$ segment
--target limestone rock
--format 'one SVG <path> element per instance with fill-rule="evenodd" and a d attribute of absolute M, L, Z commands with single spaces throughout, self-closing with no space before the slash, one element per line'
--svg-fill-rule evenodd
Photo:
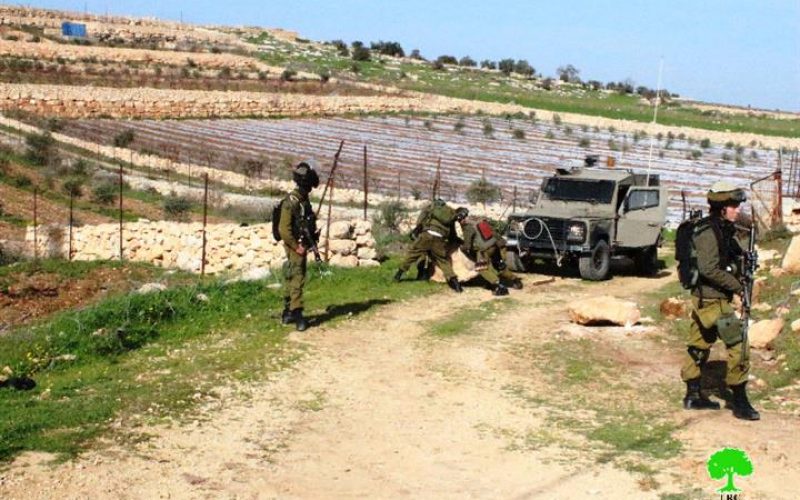
<path fill-rule="evenodd" d="M 357 255 L 360 260 L 375 260 L 377 257 L 377 252 L 374 248 L 366 247 L 362 247 L 357 249 Z"/>
<path fill-rule="evenodd" d="M 793 320 L 790 326 L 791 330 L 794 333 L 798 333 L 796 332 L 800 331 L 800 319 Z"/>
<path fill-rule="evenodd" d="M 663 316 L 668 319 L 682 318 L 687 316 L 687 305 L 686 301 L 675 297 L 669 297 L 660 304 L 660 311 Z"/>
<path fill-rule="evenodd" d="M 786 274 L 788 270 L 786 270 L 781 267 L 780 268 L 776 267 L 770 269 L 769 273 L 772 277 L 776 277 L 777 278 L 782 276 Z"/>
<path fill-rule="evenodd" d="M 618 325 L 630 326 L 637 323 L 640 319 L 641 315 L 636 303 L 622 300 L 612 297 L 604 297 L 600 296 L 583 300 L 572 303 L 569 307 L 569 313 L 571 321 L 584 325 L 610 323 Z"/>
<path fill-rule="evenodd" d="M 755 349 L 771 349 L 773 341 L 780 333 L 784 325 L 784 320 L 780 319 L 770 319 L 756 322 L 750 326 L 748 334 L 748 339 L 751 347 Z"/>
<path fill-rule="evenodd" d="M 329 264 L 333 266 L 344 267 L 357 267 L 359 264 L 359 259 L 354 255 L 349 255 L 345 256 L 337 254 L 335 254 L 330 257 Z"/>
<path fill-rule="evenodd" d="M 241 281 L 256 281 L 261 280 L 267 278 L 271 275 L 270 269 L 263 267 L 253 267 L 244 271 L 241 276 Z"/>
<path fill-rule="evenodd" d="M 371 234 L 367 233 L 368 234 L 358 235 L 356 237 L 356 244 L 360 247 L 369 247 L 371 248 L 375 246 L 375 241 Z"/>
<path fill-rule="evenodd" d="M 475 263 L 468 258 L 457 248 L 450 256 L 451 263 L 454 272 L 461 283 L 477 277 L 478 273 L 475 269 Z M 444 273 L 438 267 L 434 267 L 434 272 L 431 278 L 432 281 L 443 283 L 445 282 Z"/>
<path fill-rule="evenodd" d="M 166 290 L 167 287 L 163 284 L 159 283 L 148 283 L 141 286 L 136 292 L 140 294 L 145 294 L 158 292 Z"/>
<path fill-rule="evenodd" d="M 381 266 L 379 262 L 375 260 L 365 260 L 359 259 L 358 264 L 359 267 L 374 267 Z"/>
<path fill-rule="evenodd" d="M 330 228 L 330 233 L 329 237 L 333 240 L 338 239 L 346 239 L 350 238 L 351 234 L 351 224 L 347 221 L 337 221 L 331 223 Z M 325 232 L 325 229 L 322 230 Z"/>
<path fill-rule="evenodd" d="M 357 236 L 362 236 L 370 233 L 372 229 L 372 225 L 371 221 L 357 220 L 354 225 L 354 234 Z"/>
<path fill-rule="evenodd" d="M 335 254 L 343 256 L 347 256 L 355 253 L 357 248 L 356 242 L 351 240 L 338 239 L 334 240 L 333 239 L 329 241 L 329 250 Z"/>
<path fill-rule="evenodd" d="M 791 241 L 789 246 L 784 256 L 781 267 L 784 270 L 790 273 L 800 273 L 800 236 L 794 236 Z"/>
<path fill-rule="evenodd" d="M 780 257 L 779 251 L 771 249 L 765 250 L 759 250 L 758 252 L 759 262 L 765 262 L 773 260 Z"/>

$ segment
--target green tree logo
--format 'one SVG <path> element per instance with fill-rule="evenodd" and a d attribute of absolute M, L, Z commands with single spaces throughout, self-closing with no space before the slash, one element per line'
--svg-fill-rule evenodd
<path fill-rule="evenodd" d="M 734 485 L 733 479 L 734 475 L 745 476 L 752 474 L 753 470 L 753 466 L 748 456 L 744 451 L 734 448 L 725 448 L 712 454 L 707 463 L 707 469 L 711 478 L 717 480 L 727 477 L 727 482 L 725 486 L 717 490 L 718 493 L 733 492 L 742 491 Z"/>

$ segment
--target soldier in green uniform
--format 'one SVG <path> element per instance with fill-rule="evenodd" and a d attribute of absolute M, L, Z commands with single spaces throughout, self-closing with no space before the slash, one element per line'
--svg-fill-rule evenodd
<path fill-rule="evenodd" d="M 522 281 L 509 270 L 505 262 L 506 252 L 506 241 L 500 236 L 495 234 L 488 222 L 484 220 L 478 221 L 463 219 L 460 223 L 462 230 L 463 241 L 460 247 L 461 251 L 470 259 L 476 263 L 476 270 L 485 281 L 489 283 L 494 295 L 499 296 L 508 295 L 508 290 L 503 281 L 510 284 L 514 289 L 522 289 Z"/>
<path fill-rule="evenodd" d="M 435 264 L 442 269 L 448 284 L 453 290 L 460 293 L 463 289 L 454 272 L 447 253 L 448 245 L 456 241 L 455 222 L 462 220 L 468 215 L 468 210 L 462 207 L 455 210 L 446 204 L 443 200 L 437 199 L 423 209 L 412 232 L 414 240 L 398 270 L 394 277 L 395 281 L 400 281 L 404 273 L 421 258 L 425 256 L 431 257 Z"/>
<path fill-rule="evenodd" d="M 692 311 L 687 353 L 681 371 L 681 377 L 688 387 L 683 403 L 685 409 L 720 409 L 719 404 L 710 400 L 701 393 L 701 374 L 708 360 L 712 344 L 719 338 L 725 344 L 727 352 L 727 367 L 726 382 L 733 392 L 732 410 L 735 417 L 746 420 L 758 420 L 761 416 L 751 405 L 747 397 L 746 388 L 750 366 L 749 351 L 744 341 L 742 322 L 737 318 L 731 305 L 732 295 L 743 292 L 743 287 L 737 276 L 737 258 L 742 255 L 742 247 L 735 238 L 736 230 L 734 224 L 740 212 L 740 204 L 745 201 L 745 192 L 729 182 L 720 181 L 713 184 L 707 194 L 710 216 L 697 222 L 693 232 L 693 236 L 699 279 L 692 292 Z"/>
<path fill-rule="evenodd" d="M 280 211 L 279 232 L 287 257 L 284 267 L 285 284 L 284 289 L 284 308 L 282 314 L 282 324 L 294 323 L 299 331 L 307 330 L 309 323 L 303 315 L 303 288 L 305 283 L 307 256 L 309 249 L 315 242 L 308 239 L 317 237 L 315 214 L 309 201 L 309 192 L 320 184 L 313 159 L 300 162 L 294 169 L 293 177 L 296 187 L 282 202 Z"/>

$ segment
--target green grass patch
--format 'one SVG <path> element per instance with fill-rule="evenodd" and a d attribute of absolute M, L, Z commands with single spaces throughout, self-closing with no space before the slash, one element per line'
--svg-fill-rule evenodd
<path fill-rule="evenodd" d="M 232 381 L 257 379 L 294 361 L 302 351 L 286 341 L 291 328 L 280 325 L 282 290 L 269 287 L 270 281 L 226 283 L 222 280 L 206 279 L 147 295 L 131 294 L 111 298 L 79 310 L 63 312 L 30 328 L 21 328 L 0 337 L 0 359 L 14 370 L 14 376 L 29 376 L 38 384 L 30 391 L 18 391 L 7 388 L 0 389 L 0 460 L 7 460 L 26 449 L 73 455 L 80 452 L 117 419 L 136 421 L 179 415 L 199 402 L 214 398 L 214 388 Z M 441 290 L 439 286 L 416 282 L 397 284 L 392 281 L 394 262 L 376 268 L 318 269 L 311 263 L 306 293 L 306 310 L 311 319 L 330 325 L 388 303 Z M 75 265 L 75 276 L 90 271 L 92 263 L 61 263 L 66 268 Z M 315 397 L 309 404 L 309 411 L 321 407 L 325 398 Z"/>
<path fill-rule="evenodd" d="M 671 436 L 676 429 L 676 425 L 670 423 L 654 421 L 651 415 L 644 414 L 632 408 L 628 411 L 606 416 L 607 420 L 599 426 L 588 432 L 587 438 L 602 442 L 610 446 L 614 456 L 634 452 L 641 453 L 657 459 L 667 459 L 677 456 L 682 450 L 682 443 Z"/>
<path fill-rule="evenodd" d="M 483 322 L 489 321 L 498 314 L 518 304 L 514 299 L 506 298 L 497 300 L 488 300 L 470 308 L 461 308 L 453 314 L 447 316 L 444 320 L 435 322 L 429 326 L 428 330 L 433 336 L 444 338 L 473 333 L 477 325 Z"/>

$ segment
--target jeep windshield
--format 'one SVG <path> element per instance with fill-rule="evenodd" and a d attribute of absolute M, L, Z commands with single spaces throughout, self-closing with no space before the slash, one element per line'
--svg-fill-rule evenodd
<path fill-rule="evenodd" d="M 611 203 L 614 191 L 615 182 L 607 180 L 567 179 L 559 177 L 549 178 L 543 188 L 543 192 L 546 199 L 552 200 L 579 201 L 597 203 Z"/>

